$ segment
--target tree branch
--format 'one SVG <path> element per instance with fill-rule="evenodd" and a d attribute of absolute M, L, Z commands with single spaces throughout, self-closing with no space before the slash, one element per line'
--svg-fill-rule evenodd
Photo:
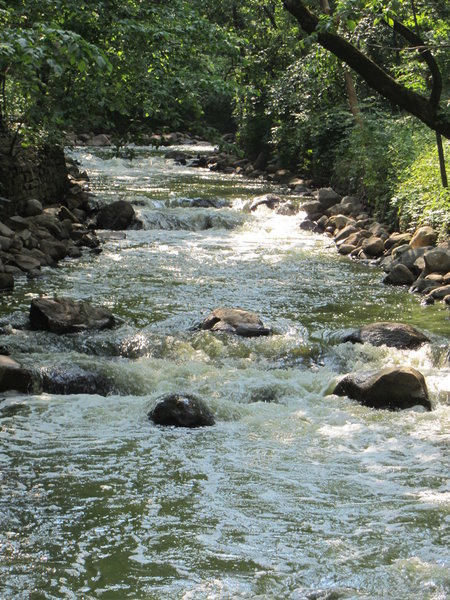
<path fill-rule="evenodd" d="M 311 34 L 316 34 L 318 43 L 342 60 L 365 80 L 368 85 L 394 104 L 402 108 L 419 119 L 432 129 L 450 139 L 450 119 L 447 115 L 439 114 L 437 108 L 425 97 L 407 88 L 400 84 L 378 65 L 342 37 L 337 34 L 318 30 L 319 20 L 315 15 L 308 10 L 301 0 L 283 0 L 284 6 L 295 18 L 306 33 Z"/>
<path fill-rule="evenodd" d="M 435 110 L 438 107 L 442 91 L 442 77 L 438 66 L 433 56 L 420 36 L 395 19 L 390 20 L 392 21 L 383 20 L 383 23 L 388 26 L 401 35 L 411 44 L 419 48 L 419 52 L 418 55 L 425 61 L 432 76 L 432 88 L 429 100 L 431 105 Z"/>

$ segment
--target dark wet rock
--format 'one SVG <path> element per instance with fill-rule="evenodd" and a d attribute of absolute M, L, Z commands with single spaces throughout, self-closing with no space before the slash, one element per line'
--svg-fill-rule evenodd
<path fill-rule="evenodd" d="M 437 287 L 430 291 L 430 296 L 434 298 L 436 300 L 441 300 L 445 298 L 446 296 L 450 294 L 450 285 L 445 285 L 447 286 L 443 286 Z"/>
<path fill-rule="evenodd" d="M 96 394 L 105 396 L 112 391 L 112 386 L 110 381 L 104 376 L 100 374 L 87 371 L 77 366 L 73 366 L 67 369 L 59 367 L 46 367 L 41 369 L 40 374 L 43 392 L 63 395 L 74 394 Z"/>
<path fill-rule="evenodd" d="M 428 293 L 441 285 L 437 283 L 429 280 L 423 277 L 420 277 L 415 280 L 410 288 L 410 292 L 415 293 Z"/>
<path fill-rule="evenodd" d="M 26 216 L 30 217 L 38 215 L 42 213 L 43 207 L 40 201 L 36 199 L 29 199 L 26 203 L 25 207 L 25 211 L 24 211 Z"/>
<path fill-rule="evenodd" d="M 46 330 L 55 333 L 71 333 L 84 331 L 94 329 L 101 329 L 110 328 L 115 325 L 115 320 L 113 315 L 109 310 L 102 308 L 96 308 L 87 302 L 77 301 L 67 298 L 37 298 L 32 300 L 30 310 L 30 320 L 32 328 L 40 330 Z"/>
<path fill-rule="evenodd" d="M 215 425 L 215 420 L 213 414 L 203 401 L 190 394 L 182 394 L 174 393 L 159 398 L 154 408 L 149 412 L 148 416 L 154 423 L 159 425 L 181 427 L 192 428 Z"/>
<path fill-rule="evenodd" d="M 420 405 L 431 411 L 431 403 L 428 397 L 428 393 L 424 377 L 420 372 L 410 367 L 396 367 L 394 368 L 387 368 L 374 372 L 352 373 L 345 376 L 336 386 L 333 393 L 339 396 L 346 396 L 357 401 L 366 406 L 379 409 L 397 410 L 406 409 Z"/>
<path fill-rule="evenodd" d="M 0 273 L 0 292 L 5 291 L 9 291 L 13 289 L 14 287 L 14 278 L 12 274 L 8 273 Z"/>
<path fill-rule="evenodd" d="M 7 226 L 11 229 L 16 232 L 21 231 L 24 229 L 28 229 L 29 227 L 29 222 L 24 218 L 18 215 L 14 215 L 9 218 L 7 222 Z"/>
<path fill-rule="evenodd" d="M 122 200 L 118 200 L 105 206 L 100 209 L 97 215 L 97 226 L 102 229 L 121 230 L 125 230 L 131 226 L 135 218 L 135 211 L 129 202 Z"/>
<path fill-rule="evenodd" d="M 187 153 L 179 150 L 170 150 L 165 153 L 164 157 L 168 159 L 171 159 L 175 161 L 180 164 L 185 165 L 187 161 L 190 157 Z"/>
<path fill-rule="evenodd" d="M 270 334 L 271 330 L 265 327 L 256 313 L 238 308 L 218 308 L 211 312 L 200 325 L 200 329 L 218 332 L 233 333 L 245 337 L 265 336 Z"/>
<path fill-rule="evenodd" d="M 189 165 L 190 167 L 199 168 L 206 168 L 208 165 L 208 158 L 205 156 L 197 156 L 196 158 L 191 161 Z"/>
<path fill-rule="evenodd" d="M 393 285 L 411 285 L 415 281 L 415 277 L 411 271 L 403 264 L 396 264 L 391 270 L 388 274 L 383 280 L 383 283 Z"/>
<path fill-rule="evenodd" d="M 17 362 L 10 357 L 5 355 L 0 355 L 0 392 L 14 390 L 23 393 L 31 393 L 37 390 L 37 381 L 32 371 L 23 367 Z"/>
<path fill-rule="evenodd" d="M 189 205 L 194 208 L 212 208 L 219 209 L 229 205 L 229 204 L 226 200 L 220 199 L 195 198 L 190 201 Z"/>
<path fill-rule="evenodd" d="M 39 260 L 25 254 L 17 254 L 14 259 L 14 264 L 18 267 L 23 271 L 28 272 L 33 270 L 40 269 L 41 264 Z"/>
<path fill-rule="evenodd" d="M 261 196 L 254 198 L 250 206 L 251 211 L 257 210 L 256 209 L 261 206 L 265 206 L 271 209 L 276 208 L 282 201 L 280 197 L 274 194 L 265 194 Z"/>
<path fill-rule="evenodd" d="M 307 218 L 308 219 L 305 219 L 300 223 L 299 228 L 304 231 L 309 231 L 314 233 L 318 233 L 322 232 L 322 229 L 313 221 Z"/>
<path fill-rule="evenodd" d="M 425 296 L 421 301 L 421 305 L 423 306 L 427 306 L 435 304 L 435 299 L 430 296 Z"/>
<path fill-rule="evenodd" d="M 366 325 L 346 336 L 343 340 L 345 342 L 349 341 L 353 343 L 368 343 L 377 346 L 385 345 L 389 347 L 394 347 L 400 349 L 413 349 L 418 347 L 425 343 L 430 341 L 425 335 L 410 325 L 392 322 L 382 322 Z"/>
<path fill-rule="evenodd" d="M 41 240 L 39 246 L 40 251 L 45 255 L 46 255 L 56 262 L 63 259 L 67 255 L 67 251 L 68 247 L 66 243 L 60 241 L 54 240 L 55 241 L 47 240 Z"/>

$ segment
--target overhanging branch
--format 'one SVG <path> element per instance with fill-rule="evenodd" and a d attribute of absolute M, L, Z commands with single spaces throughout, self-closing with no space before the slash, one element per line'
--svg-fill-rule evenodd
<path fill-rule="evenodd" d="M 295 18 L 305 32 L 309 34 L 315 33 L 319 44 L 343 61 L 357 73 L 375 90 L 391 102 L 417 117 L 429 127 L 450 139 L 450 117 L 439 113 L 437 105 L 433 106 L 432 102 L 420 94 L 409 89 L 400 84 L 378 65 L 359 50 L 338 34 L 318 30 L 319 21 L 318 17 L 309 11 L 301 0 L 284 0 L 284 6 Z M 436 87 L 434 101 L 438 91 Z"/>

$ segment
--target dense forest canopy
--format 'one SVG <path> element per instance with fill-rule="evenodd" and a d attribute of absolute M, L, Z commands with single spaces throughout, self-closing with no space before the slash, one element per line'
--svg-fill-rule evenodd
<path fill-rule="evenodd" d="M 331 183 L 348 191 L 356 191 L 383 210 L 406 204 L 400 189 L 427 157 L 435 156 L 435 132 L 449 138 L 450 6 L 447 0 L 226 0 L 217 3 L 203 0 L 7 0 L 0 0 L 0 126 L 20 136 L 22 143 L 36 144 L 59 141 L 66 131 L 106 131 L 135 138 L 145 131 L 184 129 L 213 138 L 217 133 L 235 132 L 238 150 L 253 158 L 260 155 L 314 179 L 318 183 Z M 433 201 L 445 212 L 448 195 L 440 185 L 435 158 L 420 192 L 423 202 Z M 423 213 L 420 202 L 406 209 L 412 219 Z"/>

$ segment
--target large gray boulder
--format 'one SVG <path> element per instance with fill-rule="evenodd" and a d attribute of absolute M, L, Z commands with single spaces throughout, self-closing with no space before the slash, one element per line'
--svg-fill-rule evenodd
<path fill-rule="evenodd" d="M 265 336 L 270 334 L 271 330 L 263 325 L 262 321 L 256 313 L 238 308 L 218 308 L 211 312 L 200 325 L 200 329 L 205 330 L 209 330 L 217 332 L 233 333 L 244 337 Z"/>
<path fill-rule="evenodd" d="M 328 209 L 336 204 L 340 202 L 342 197 L 331 188 L 320 188 L 316 193 L 317 200 L 319 201 L 324 211 Z"/>
<path fill-rule="evenodd" d="M 357 401 L 366 406 L 378 409 L 398 410 L 410 408 L 414 406 L 420 405 L 431 411 L 431 403 L 428 397 L 428 393 L 424 377 L 420 372 L 410 367 L 396 367 L 394 368 L 387 368 L 374 372 L 352 373 L 345 376 L 336 386 L 333 393 L 339 396 L 346 396 Z"/>
<path fill-rule="evenodd" d="M 159 425 L 180 427 L 193 428 L 207 426 L 211 426 L 215 424 L 214 416 L 204 402 L 192 395 L 186 394 L 173 393 L 160 397 L 155 406 L 148 414 L 149 419 Z"/>
<path fill-rule="evenodd" d="M 349 341 L 353 343 L 368 343 L 375 346 L 380 346 L 384 345 L 401 349 L 414 349 L 430 341 L 425 335 L 410 325 L 393 322 L 380 322 L 366 325 L 346 336 L 343 341 L 345 342 Z"/>
<path fill-rule="evenodd" d="M 450 271 L 450 251 L 443 248 L 435 248 L 437 249 L 430 250 L 423 255 L 426 271 L 428 273 L 440 273 L 445 274 Z"/>
<path fill-rule="evenodd" d="M 100 209 L 97 215 L 97 226 L 101 229 L 124 230 L 131 226 L 135 218 L 135 213 L 134 209 L 130 203 L 123 200 L 118 200 L 105 206 Z"/>
<path fill-rule="evenodd" d="M 37 298 L 32 300 L 30 310 L 30 320 L 32 328 L 39 330 L 45 330 L 57 333 L 71 333 L 89 330 L 97 330 L 114 327 L 115 323 L 114 315 L 108 310 L 103 308 L 96 308 L 87 302 L 77 301 L 67 298 Z"/>

